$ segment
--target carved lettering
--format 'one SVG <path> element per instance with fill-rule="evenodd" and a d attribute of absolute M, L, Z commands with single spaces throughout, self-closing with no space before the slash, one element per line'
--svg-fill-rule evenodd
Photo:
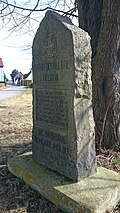
<path fill-rule="evenodd" d="M 69 61 L 67 60 L 63 60 L 65 61 L 51 62 L 45 63 L 33 64 L 33 68 L 34 70 L 43 71 L 56 71 L 59 70 L 57 71 L 61 70 L 61 71 L 65 69 L 69 69 Z"/>
<path fill-rule="evenodd" d="M 57 91 L 43 90 L 37 89 L 36 92 L 36 97 L 37 101 L 36 106 L 36 120 L 41 123 L 51 124 L 57 126 L 64 128 L 67 128 L 68 126 L 68 105 L 67 100 L 66 91 Z"/>
<path fill-rule="evenodd" d="M 35 130 L 35 135 L 34 142 L 37 148 L 38 147 L 39 147 L 39 151 L 41 151 L 41 156 L 47 163 L 47 161 L 51 164 L 53 163 L 58 166 L 61 167 L 61 170 L 69 166 L 68 160 L 70 155 L 69 149 L 67 146 L 67 137 L 62 131 L 62 133 L 58 133 L 52 130 L 40 127 L 37 127 Z M 60 163 L 59 160 L 59 159 L 61 159 Z M 61 163 L 62 160 L 62 165 Z M 49 158 L 49 162 L 48 160 Z"/>
<path fill-rule="evenodd" d="M 55 81 L 58 81 L 58 74 L 47 74 L 43 75 L 43 81 L 53 81 L 51 82 Z"/>

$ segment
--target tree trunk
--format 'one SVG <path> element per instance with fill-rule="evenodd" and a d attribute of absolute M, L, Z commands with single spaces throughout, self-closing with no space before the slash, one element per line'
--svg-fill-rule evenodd
<path fill-rule="evenodd" d="M 115 148 L 115 146 L 119 148 L 120 138 L 120 34 L 119 22 L 120 18 L 120 7 L 119 0 L 78 0 L 79 19 L 79 23 L 80 27 L 87 31 L 91 35 L 92 57 L 92 71 L 93 93 L 93 107 L 95 123 L 95 127 L 96 143 L 98 147 Z"/>

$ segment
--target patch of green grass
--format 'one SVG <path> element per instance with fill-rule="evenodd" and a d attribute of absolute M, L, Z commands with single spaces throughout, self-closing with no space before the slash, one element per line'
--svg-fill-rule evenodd
<path fill-rule="evenodd" d="M 114 163 L 120 166 L 120 156 L 119 156 L 115 159 Z"/>

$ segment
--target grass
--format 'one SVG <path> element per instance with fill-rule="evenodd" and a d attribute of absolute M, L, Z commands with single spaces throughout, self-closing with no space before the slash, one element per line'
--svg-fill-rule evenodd
<path fill-rule="evenodd" d="M 0 160 L 0 213 L 59 213 L 63 212 L 51 203 L 37 192 L 36 192 L 19 179 L 10 173 L 7 168 L 7 160 L 12 157 L 16 155 L 21 154 L 25 152 L 31 151 L 32 129 L 32 89 L 28 89 L 26 92 L 19 96 L 0 102 Z"/>
<path fill-rule="evenodd" d="M 0 161 L 0 213 L 62 213 L 62 211 L 56 206 L 51 203 L 37 192 L 33 190 L 22 181 L 16 177 L 11 174 L 8 170 L 6 165 L 8 159 L 16 155 L 21 154 L 25 152 L 31 151 L 32 139 L 32 89 L 28 89 L 26 92 L 19 96 L 0 102 Z M 120 166 L 114 163 L 114 158 L 118 156 L 118 153 L 115 154 L 107 150 L 107 153 L 103 153 L 97 157 L 98 163 L 99 164 L 114 170 L 118 172 L 120 171 Z M 120 213 L 120 206 L 118 205 L 112 213 Z"/>
<path fill-rule="evenodd" d="M 115 160 L 115 165 L 116 163 L 119 167 L 120 165 L 120 156 L 118 156 Z"/>
<path fill-rule="evenodd" d="M 25 93 L 24 93 L 20 96 L 0 102 L 0 144 L 1 148 L 0 151 L 0 155 L 3 157 L 0 159 L 0 163 L 5 163 L 4 160 L 6 157 L 10 157 L 14 155 L 18 154 L 24 151 L 25 151 L 25 147 L 31 146 L 32 123 L 32 98 L 31 91 L 30 89 Z"/>

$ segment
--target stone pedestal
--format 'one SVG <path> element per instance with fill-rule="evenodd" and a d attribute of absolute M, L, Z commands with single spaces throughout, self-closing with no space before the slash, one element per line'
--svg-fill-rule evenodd
<path fill-rule="evenodd" d="M 72 213 L 102 213 L 111 212 L 112 210 L 117 204 L 120 200 L 120 174 L 104 168 L 103 167 L 97 168 L 97 173 L 86 178 L 80 181 L 75 183 L 75 182 L 61 175 L 57 172 L 51 170 L 44 166 L 39 164 L 34 161 L 31 153 L 26 153 L 26 154 L 16 157 L 8 161 L 8 167 L 11 172 L 16 176 L 20 178 L 26 182 L 30 186 L 58 206 L 65 212 Z"/>

